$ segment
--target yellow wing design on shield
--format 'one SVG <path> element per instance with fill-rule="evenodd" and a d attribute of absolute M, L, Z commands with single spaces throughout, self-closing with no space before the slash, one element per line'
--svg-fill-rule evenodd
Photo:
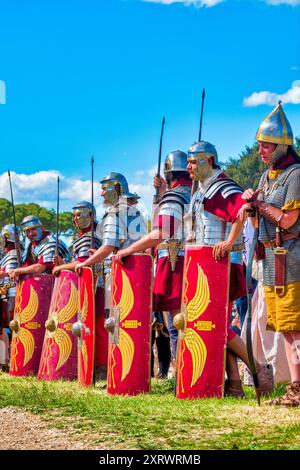
<path fill-rule="evenodd" d="M 122 358 L 122 373 L 121 382 L 125 379 L 129 372 L 132 364 L 134 353 L 134 344 L 131 338 L 127 332 L 120 328 L 119 337 L 119 342 L 118 346 L 119 346 Z"/>
<path fill-rule="evenodd" d="M 198 263 L 198 271 L 197 284 L 196 291 L 194 296 L 188 304 L 187 307 L 187 321 L 193 321 L 195 320 L 204 313 L 208 306 L 210 301 L 210 296 L 209 287 L 208 283 L 207 278 L 200 265 Z"/>
<path fill-rule="evenodd" d="M 61 323 L 65 323 L 68 321 L 77 313 L 78 309 L 78 299 L 77 290 L 73 282 L 71 282 L 71 286 L 70 295 L 68 302 L 58 313 L 58 322 Z M 85 313 L 86 311 L 86 304 L 85 306 Z M 86 298 L 85 296 L 85 300 L 86 302 Z"/>
<path fill-rule="evenodd" d="M 88 298 L 87 289 L 85 285 L 85 290 L 84 299 L 81 311 L 82 321 L 84 322 L 86 320 L 88 311 L 87 306 L 88 302 Z"/>
<path fill-rule="evenodd" d="M 193 374 L 191 384 L 192 387 L 202 374 L 205 364 L 207 356 L 207 350 L 205 344 L 200 335 L 190 328 L 186 328 L 184 339 L 187 347 L 191 354 L 193 366 Z M 196 291 L 194 296 L 188 304 L 187 307 L 187 321 L 192 322 L 201 316 L 206 310 L 210 301 L 210 295 L 207 277 L 198 263 L 198 273 Z"/>
<path fill-rule="evenodd" d="M 66 363 L 71 353 L 72 349 L 72 342 L 68 333 L 61 328 L 57 328 L 56 333 L 55 331 L 54 339 L 58 346 L 59 350 L 59 359 L 56 367 L 56 371 L 60 369 L 60 367 Z M 57 313 L 58 323 L 65 323 L 71 319 L 78 311 L 78 295 L 77 290 L 73 282 L 71 282 L 70 296 L 67 304 Z M 86 304 L 82 309 L 86 311 Z"/>
<path fill-rule="evenodd" d="M 134 351 L 134 344 L 129 334 L 125 332 L 125 330 L 120 327 L 119 334 L 119 341 L 118 345 L 121 353 L 122 359 L 122 374 L 121 381 L 123 381 L 128 374 L 130 370 L 133 361 Z M 128 277 L 122 269 L 122 292 L 118 307 L 120 310 L 120 324 L 128 316 L 132 309 L 134 305 L 134 297 L 132 288 Z"/>
<path fill-rule="evenodd" d="M 193 329 L 187 328 L 184 339 L 187 346 L 190 352 L 192 357 L 193 369 L 193 373 L 191 383 L 192 387 L 197 381 L 202 374 L 205 364 L 207 356 L 207 350 L 204 342 L 200 336 Z"/>
<path fill-rule="evenodd" d="M 24 366 L 29 362 L 33 355 L 35 347 L 35 343 L 34 338 L 31 332 L 24 328 L 21 328 L 17 338 L 22 344 L 24 348 L 24 362 L 23 364 Z"/>
<path fill-rule="evenodd" d="M 60 328 L 56 331 L 54 338 L 54 339 L 58 346 L 59 350 L 59 359 L 56 367 L 56 371 L 60 369 L 60 367 L 66 363 L 70 355 L 72 348 L 72 342 L 67 332 Z"/>
<path fill-rule="evenodd" d="M 25 308 L 22 309 L 19 314 L 20 318 L 20 323 L 25 323 L 31 320 L 36 314 L 38 309 L 39 303 L 38 296 L 36 292 L 32 286 L 30 286 L 30 295 L 28 303 Z"/>
<path fill-rule="evenodd" d="M 122 271 L 122 292 L 120 300 L 118 306 L 120 310 L 120 323 L 127 317 L 132 309 L 134 304 L 134 300 L 133 291 L 128 277 L 124 271 Z"/>

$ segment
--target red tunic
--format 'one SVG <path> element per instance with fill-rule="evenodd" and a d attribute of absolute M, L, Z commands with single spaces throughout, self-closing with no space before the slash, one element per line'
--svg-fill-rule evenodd
<path fill-rule="evenodd" d="M 181 306 L 181 299 L 183 275 L 184 256 L 179 256 L 175 266 L 175 271 L 171 271 L 171 266 L 168 255 L 157 260 L 155 278 L 153 288 L 153 311 L 169 311 L 180 310 Z M 154 226 L 160 228 L 165 227 L 169 227 L 169 237 L 173 236 L 182 220 L 175 219 L 175 217 L 158 214 Z M 171 188 L 173 189 L 180 185 L 181 186 L 191 186 L 191 182 L 182 179 L 173 183 Z"/>

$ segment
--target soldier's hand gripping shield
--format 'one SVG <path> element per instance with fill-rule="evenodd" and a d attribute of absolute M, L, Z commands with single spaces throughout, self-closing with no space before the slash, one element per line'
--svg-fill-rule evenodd
<path fill-rule="evenodd" d="M 152 306 L 152 256 L 145 254 L 134 254 L 125 259 L 123 265 L 116 262 L 114 258 L 112 262 L 110 318 L 106 320 L 106 327 L 109 332 L 108 377 L 107 391 L 111 394 L 122 394 L 135 395 L 139 393 L 145 393 L 150 391 L 151 334 Z"/>
<path fill-rule="evenodd" d="M 93 384 L 95 353 L 95 295 L 94 278 L 93 269 L 86 267 L 81 269 L 81 273 L 78 277 L 78 320 L 72 327 L 73 332 L 78 339 L 78 382 L 84 386 L 89 386 Z"/>
<path fill-rule="evenodd" d="M 10 375 L 17 376 L 26 376 L 38 373 L 39 364 L 41 355 L 45 330 L 45 322 L 48 316 L 52 289 L 53 284 L 52 275 L 46 274 L 24 275 L 17 286 L 14 317 L 10 324 L 10 328 L 13 334 L 12 339 L 10 370 Z"/>
<path fill-rule="evenodd" d="M 177 355 L 177 366 L 176 397 L 182 399 L 187 398 L 191 399 L 223 396 L 223 390 L 227 333 L 228 302 L 229 286 L 229 261 L 227 256 L 216 262 L 212 255 L 212 246 L 191 246 L 187 245 L 185 249 L 185 258 L 181 313 L 175 316 L 174 325 L 178 328 L 179 332 Z"/>
<path fill-rule="evenodd" d="M 48 318 L 45 324 L 45 334 L 38 375 L 39 380 L 52 380 L 65 379 L 72 380 L 77 378 L 77 343 L 76 338 L 72 332 L 73 324 L 77 321 L 78 303 L 78 276 L 72 271 L 63 270 L 55 280 L 50 306 Z"/>

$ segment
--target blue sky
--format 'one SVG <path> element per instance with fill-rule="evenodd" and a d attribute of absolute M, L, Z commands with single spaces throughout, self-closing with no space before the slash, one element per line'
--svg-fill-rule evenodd
<path fill-rule="evenodd" d="M 62 178 L 62 208 L 67 209 L 78 200 L 89 197 L 90 155 L 95 157 L 95 176 L 98 181 L 109 171 L 119 171 L 125 174 L 134 190 L 142 194 L 145 205 L 149 207 L 152 193 L 151 176 L 156 165 L 162 115 L 166 117 L 163 155 L 178 148 L 185 150 L 197 139 L 202 87 L 207 88 L 202 137 L 215 144 L 221 160 L 238 155 L 245 145 L 252 145 L 257 127 L 279 97 L 286 103 L 284 107 L 296 135 L 300 135 L 300 0 L 202 0 L 196 1 L 146 0 L 0 0 L 0 197 L 7 197 L 7 179 L 5 173 L 8 167 L 14 172 L 14 183 L 17 202 L 37 201 L 49 207 L 55 207 L 55 181 L 58 171 Z"/>

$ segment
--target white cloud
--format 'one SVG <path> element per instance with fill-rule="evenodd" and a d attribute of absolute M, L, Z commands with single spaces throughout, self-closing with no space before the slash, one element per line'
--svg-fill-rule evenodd
<path fill-rule="evenodd" d="M 244 98 L 243 105 L 247 107 L 253 107 L 265 104 L 270 105 L 275 105 L 280 99 L 283 103 L 300 104 L 300 80 L 295 80 L 292 84 L 291 88 L 286 92 L 282 94 L 278 94 L 273 92 L 267 91 L 256 92 L 252 93 L 249 97 Z"/>
<path fill-rule="evenodd" d="M 182 4 L 186 6 L 190 6 L 192 5 L 200 7 L 212 7 L 224 2 L 228 0 L 140 0 L 149 3 L 158 3 L 167 5 L 176 4 Z M 264 2 L 270 5 L 284 5 L 284 4 L 293 6 L 300 5 L 300 0 L 258 0 Z"/>
<path fill-rule="evenodd" d="M 265 0 L 266 2 L 267 3 L 271 5 L 279 5 L 283 4 L 295 6 L 296 5 L 300 5 L 300 0 Z"/>
<path fill-rule="evenodd" d="M 19 174 L 11 171 L 11 177 L 15 204 L 24 203 L 36 203 L 43 207 L 56 210 L 57 184 L 57 177 L 60 176 L 60 211 L 71 211 L 73 205 L 80 201 L 85 200 L 90 201 L 91 197 L 91 181 L 82 179 L 77 177 L 66 177 L 56 170 L 51 170 L 47 171 L 41 171 L 30 174 Z M 140 207 L 147 216 L 151 213 L 152 200 L 154 191 L 152 182 L 155 169 L 137 171 L 129 183 L 130 191 L 135 192 L 141 197 Z M 7 172 L 0 175 L 0 198 L 5 198 L 10 200 L 10 192 Z M 102 217 L 103 211 L 102 200 L 100 195 L 101 191 L 101 187 L 99 183 L 94 183 L 94 199 L 97 212 L 98 218 Z"/>
<path fill-rule="evenodd" d="M 178 3 L 184 4 L 184 5 L 188 6 L 192 5 L 201 7 L 204 6 L 208 7 L 212 7 L 225 1 L 227 0 L 142 0 L 142 1 L 150 3 L 159 3 L 167 5 Z"/>

